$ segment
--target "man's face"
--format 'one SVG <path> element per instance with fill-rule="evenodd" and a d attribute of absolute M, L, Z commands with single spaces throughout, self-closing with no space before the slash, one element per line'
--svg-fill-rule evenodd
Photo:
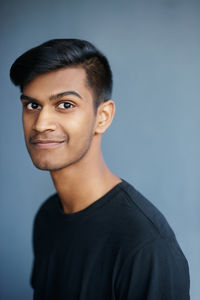
<path fill-rule="evenodd" d="M 23 105 L 23 123 L 26 145 L 34 165 L 39 169 L 52 171 L 61 169 L 78 162 L 88 153 L 92 143 L 95 131 L 95 125 L 96 117 L 94 109 L 93 99 L 91 90 L 87 87 L 85 70 L 81 68 L 73 68 L 71 67 L 54 71 L 44 74 L 38 76 L 25 86 L 21 98 Z"/>

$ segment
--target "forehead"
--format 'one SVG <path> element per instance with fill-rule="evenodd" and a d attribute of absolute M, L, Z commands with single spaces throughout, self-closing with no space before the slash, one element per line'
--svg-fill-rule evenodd
<path fill-rule="evenodd" d="M 42 95 L 51 96 L 51 94 L 56 94 L 68 90 L 73 90 L 84 95 L 85 94 L 91 93 L 91 92 L 87 84 L 87 78 L 86 73 L 84 69 L 80 67 L 67 67 L 39 75 L 31 81 L 24 87 L 23 91 L 25 94 L 29 94 L 33 97 L 37 97 L 39 93 L 42 97 Z"/>

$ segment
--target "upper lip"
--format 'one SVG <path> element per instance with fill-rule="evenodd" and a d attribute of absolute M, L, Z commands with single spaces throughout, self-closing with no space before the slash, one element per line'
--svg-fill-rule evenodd
<path fill-rule="evenodd" d="M 48 143 L 60 143 L 65 141 L 63 140 L 58 140 L 44 139 L 35 139 L 30 142 L 34 144 L 39 143 L 45 143 L 43 144 Z"/>

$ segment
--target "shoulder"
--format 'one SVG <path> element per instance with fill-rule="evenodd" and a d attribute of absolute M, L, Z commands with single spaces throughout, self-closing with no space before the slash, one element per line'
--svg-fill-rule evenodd
<path fill-rule="evenodd" d="M 118 237 L 120 232 L 122 242 L 133 243 L 134 248 L 140 247 L 151 241 L 159 239 L 176 240 L 174 233 L 163 214 L 147 199 L 129 183 L 124 180 L 119 186 L 118 193 L 115 197 L 113 203 L 114 213 L 114 221 L 115 231 L 118 231 Z"/>
<path fill-rule="evenodd" d="M 147 199 L 131 185 L 124 181 L 119 186 L 117 198 L 115 198 L 117 207 L 116 211 L 115 228 L 114 232 L 119 246 L 120 260 L 119 267 L 116 278 L 116 289 L 119 299 L 132 299 L 134 296 L 138 299 L 146 299 L 146 292 L 148 289 L 148 299 L 189 299 L 189 289 L 190 283 L 188 263 L 177 241 L 174 233 L 163 214 Z M 127 290 L 129 296 L 127 297 Z"/>
<path fill-rule="evenodd" d="M 34 219 L 34 230 L 37 230 L 37 228 L 41 228 L 42 225 L 46 223 L 46 224 L 50 223 L 53 216 L 55 217 L 55 216 L 57 209 L 58 202 L 57 193 L 55 193 L 50 196 L 42 203 L 37 212 Z"/>
<path fill-rule="evenodd" d="M 48 197 L 40 206 L 37 212 L 37 215 L 39 215 L 43 213 L 47 213 L 47 214 L 52 212 L 54 210 L 57 200 L 57 192 L 53 194 Z"/>

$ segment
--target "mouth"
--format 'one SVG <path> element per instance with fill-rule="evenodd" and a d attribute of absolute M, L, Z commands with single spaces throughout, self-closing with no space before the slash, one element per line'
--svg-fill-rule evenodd
<path fill-rule="evenodd" d="M 47 149 L 56 148 L 62 145 L 65 141 L 61 141 L 49 140 L 35 140 L 30 143 L 35 147 L 33 148 L 42 149 Z"/>

